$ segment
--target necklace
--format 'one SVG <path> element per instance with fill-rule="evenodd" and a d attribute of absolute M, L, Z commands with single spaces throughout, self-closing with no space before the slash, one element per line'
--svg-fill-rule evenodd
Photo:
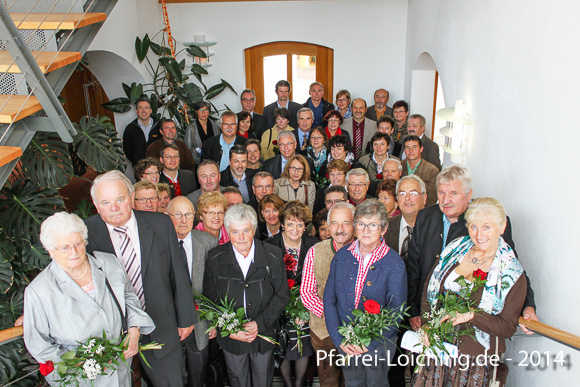
<path fill-rule="evenodd" d="M 471 259 L 472 263 L 479 267 L 486 263 L 487 262 L 496 255 L 494 254 L 487 257 L 483 257 L 479 259 L 473 256 L 473 250 L 470 250 L 471 254 Z"/>
<path fill-rule="evenodd" d="M 86 259 L 85 261 L 85 270 L 83 274 L 84 275 L 80 275 L 82 276 L 76 278 L 71 276 L 72 279 L 74 280 L 78 280 L 82 278 L 87 274 L 88 270 L 88 263 Z"/>

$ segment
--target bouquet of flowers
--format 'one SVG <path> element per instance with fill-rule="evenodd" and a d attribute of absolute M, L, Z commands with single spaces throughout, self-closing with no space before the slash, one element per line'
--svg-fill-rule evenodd
<path fill-rule="evenodd" d="M 380 304 L 373 300 L 368 300 L 363 303 L 364 310 L 356 309 L 351 312 L 355 318 L 348 323 L 344 324 L 338 328 L 339 333 L 344 337 L 341 344 L 349 344 L 361 347 L 368 347 L 373 339 L 383 339 L 383 332 L 390 327 L 398 328 L 400 322 L 404 316 L 408 316 L 407 309 L 403 303 L 399 309 L 387 308 L 381 308 Z"/>
<path fill-rule="evenodd" d="M 55 364 L 51 361 L 40 364 L 39 371 L 45 376 L 50 374 L 56 367 L 56 371 L 60 377 L 58 381 L 62 387 L 75 384 L 79 385 L 80 381 L 89 379 L 94 386 L 94 381 L 98 376 L 107 374 L 106 369 L 115 369 L 120 366 L 119 359 L 126 362 L 123 353 L 129 336 L 128 335 L 119 343 L 108 340 L 104 331 L 102 337 L 91 337 L 84 343 L 79 342 L 79 346 L 74 350 L 64 353 L 61 357 L 62 361 Z M 161 349 L 163 345 L 154 342 L 139 347 L 139 353 L 145 364 L 150 367 L 148 363 L 143 355 L 142 351 L 156 349 Z"/>
<path fill-rule="evenodd" d="M 309 312 L 303 304 L 300 297 L 300 290 L 298 286 L 295 286 L 295 280 L 291 279 L 288 279 L 288 284 L 290 288 L 290 300 L 284 311 L 284 317 L 292 326 L 296 330 L 297 336 L 297 346 L 301 356 L 302 356 L 302 343 L 301 339 L 304 334 L 304 323 L 309 320 L 310 317 Z M 291 349 L 297 348 L 295 347 Z"/>
<path fill-rule="evenodd" d="M 217 328 L 222 338 L 232 334 L 236 334 L 241 331 L 245 331 L 244 324 L 251 321 L 245 317 L 245 312 L 243 306 L 234 311 L 234 301 L 227 302 L 227 297 L 217 304 L 201 294 L 197 293 L 196 297 L 200 300 L 196 304 L 196 308 L 200 313 L 201 318 L 209 321 L 209 326 L 205 333 Z M 266 341 L 273 344 L 277 344 L 272 338 L 258 334 L 257 336 Z"/>

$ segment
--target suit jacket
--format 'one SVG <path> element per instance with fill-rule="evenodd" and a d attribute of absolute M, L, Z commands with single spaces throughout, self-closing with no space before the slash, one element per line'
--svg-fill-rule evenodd
<path fill-rule="evenodd" d="M 264 107 L 263 111 L 263 115 L 266 120 L 267 128 L 272 128 L 276 124 L 274 116 L 274 112 L 278 105 L 276 101 Z M 293 101 L 288 101 L 287 108 L 290 112 L 289 126 L 293 128 L 298 127 L 297 116 L 298 111 L 303 107 L 302 105 Z"/>
<path fill-rule="evenodd" d="M 252 113 L 253 126 L 253 130 L 256 135 L 256 138 L 260 140 L 262 135 L 268 128 L 266 118 L 262 115 L 256 112 Z"/>
<path fill-rule="evenodd" d="M 239 185 L 234 181 L 230 166 L 229 166 L 221 173 L 220 186 L 225 187 L 234 187 L 239 188 Z M 252 187 L 252 181 L 253 177 L 258 171 L 254 169 L 246 169 L 245 174 L 246 174 L 245 183 L 249 194 L 250 200 L 255 197 Z"/>
<path fill-rule="evenodd" d="M 375 109 L 375 105 L 373 105 L 368 107 L 364 117 L 366 117 L 376 122 L 378 119 L 377 114 Z M 387 105 L 386 108 L 384 115 L 388 116 L 393 117 L 393 112 L 392 108 Z"/>
<path fill-rule="evenodd" d="M 282 254 L 279 248 L 254 239 L 255 250 L 253 259 L 245 279 L 236 259 L 231 241 L 211 250 L 208 255 L 204 277 L 204 295 L 213 301 L 218 302 L 226 298 L 234 303 L 234 310 L 244 306 L 244 295 L 246 302 L 246 316 L 257 323 L 259 334 L 274 338 L 278 319 L 289 301 L 290 295 L 286 278 L 284 262 L 281 258 Z M 216 340 L 223 349 L 234 354 L 254 353 L 258 352 L 264 353 L 272 349 L 273 345 L 264 340 L 258 338 L 251 343 L 241 342 L 227 337 L 223 337 L 218 333 Z"/>
<path fill-rule="evenodd" d="M 423 158 L 414 174 L 422 180 L 425 184 L 427 192 L 427 198 L 426 207 L 436 203 L 438 199 L 437 196 L 436 178 L 439 172 L 439 170 L 435 166 L 424 159 Z M 406 159 L 402 161 L 402 177 L 408 175 L 408 160 Z"/>
<path fill-rule="evenodd" d="M 399 236 L 401 220 L 402 215 L 396 215 L 396 216 L 389 218 L 388 227 L 387 231 L 385 235 L 385 243 L 399 254 L 400 254 L 399 247 Z"/>
<path fill-rule="evenodd" d="M 190 285 L 181 255 L 174 227 L 169 217 L 163 214 L 134 210 L 133 214 L 137 222 L 141 255 L 142 280 L 146 306 L 146 310 L 154 322 L 157 328 L 149 335 L 142 337 L 142 342 L 147 343 L 154 341 L 165 344 L 162 349 L 153 351 L 153 356 L 160 358 L 165 356 L 180 344 L 177 328 L 186 328 L 198 322 L 196 314 Z M 115 250 L 106 224 L 98 214 L 85 220 L 89 233 L 87 249 L 89 253 L 100 251 L 115 254 Z"/>
<path fill-rule="evenodd" d="M 216 161 L 219 165 L 221 161 L 223 150 L 220 143 L 221 134 L 210 138 L 203 144 L 202 148 L 201 159 L 203 160 L 210 159 Z M 234 145 L 243 145 L 247 139 L 244 137 L 237 135 L 234 140 Z"/>
<path fill-rule="evenodd" d="M 321 101 L 322 107 L 322 120 L 320 125 L 319 126 L 325 127 L 327 126 L 327 122 L 323 120 L 324 116 L 330 111 L 335 109 L 334 105 L 326 100 L 322 99 Z M 306 99 L 308 100 L 301 106 L 310 108 L 309 103 L 311 102 L 311 98 Z"/>
<path fill-rule="evenodd" d="M 104 330 L 110 340 L 120 338 L 122 323 L 121 316 L 113 298 L 105 283 L 107 279 L 121 307 L 126 314 L 128 326 L 140 327 L 142 334 L 149 334 L 155 329 L 155 325 L 150 317 L 142 310 L 141 305 L 125 272 L 115 255 L 97 252 L 94 257 L 87 255 L 93 278 L 95 295 L 94 299 L 84 292 L 66 272 L 53 260 L 25 289 L 24 314 L 24 338 L 26 346 L 33 357 L 40 363 L 50 360 L 56 363 L 64 353 L 76 348 L 79 341 L 84 342 L 90 337 L 101 337 Z M 125 386 L 130 383 L 130 372 L 125 363 L 120 361 L 120 366 L 111 374 L 96 377 L 96 385 Z M 46 376 L 48 381 L 55 383 L 54 372 Z M 81 385 L 90 386 L 89 382 Z"/>
<path fill-rule="evenodd" d="M 180 163 L 180 167 L 187 170 L 195 171 L 195 163 L 192 154 L 190 150 L 185 143 L 179 140 L 175 140 L 175 144 L 179 149 Z M 163 138 L 155 141 L 148 146 L 146 153 L 146 157 L 152 157 L 158 159 L 160 158 L 160 154 L 163 147 L 166 144 Z"/>
<path fill-rule="evenodd" d="M 377 126 L 376 121 L 371 120 L 365 117 L 364 122 L 364 134 L 362 144 L 362 155 L 364 155 L 367 148 L 367 145 L 370 141 L 372 137 L 377 131 Z M 340 125 L 341 129 L 349 133 L 349 135 L 352 140 L 353 148 L 354 148 L 355 137 L 353 131 L 353 122 L 354 118 L 352 117 L 344 120 L 343 124 Z"/>
<path fill-rule="evenodd" d="M 178 179 L 181 191 L 182 196 L 186 196 L 191 193 L 197 189 L 197 182 L 195 173 L 191 171 L 183 169 L 178 169 Z M 162 173 L 161 173 L 159 181 L 161 183 L 165 183 L 169 185 L 171 192 L 171 197 L 174 198 L 175 196 L 175 188 L 173 183 Z"/>
<path fill-rule="evenodd" d="M 314 206 L 316 191 L 316 185 L 310 180 L 300 182 L 300 185 L 296 193 L 290 185 L 289 179 L 285 178 L 281 178 L 274 181 L 274 193 L 286 202 L 296 200 L 306 204 L 312 212 Z"/>
<path fill-rule="evenodd" d="M 421 155 L 423 159 L 428 161 L 441 171 L 442 168 L 440 160 L 439 146 L 433 141 L 425 135 L 422 137 L 423 151 Z"/>
<path fill-rule="evenodd" d="M 306 256 L 310 248 L 320 241 L 316 238 L 308 234 L 306 229 L 301 239 L 300 252 L 298 259 L 296 283 L 298 286 L 301 282 L 303 267 Z M 279 247 L 282 253 L 280 257 L 283 261 L 283 257 L 286 253 L 286 250 L 283 239 L 282 232 L 279 233 L 265 240 L 264 242 Z M 287 271 L 288 279 L 293 274 L 292 271 Z"/>
<path fill-rule="evenodd" d="M 146 152 L 148 145 L 161 137 L 160 130 L 160 122 L 151 117 L 154 121 L 147 140 L 143 131 L 138 124 L 138 118 L 127 125 L 123 134 L 123 149 L 128 160 L 134 165 L 140 160 L 146 157 Z"/>
<path fill-rule="evenodd" d="M 274 179 L 280 178 L 283 171 L 281 161 L 282 156 L 283 155 L 279 154 L 265 161 L 264 164 L 263 170 L 268 172 L 272 175 Z M 314 169 L 314 161 L 309 157 L 305 156 L 309 164 L 310 170 L 313 171 Z"/>

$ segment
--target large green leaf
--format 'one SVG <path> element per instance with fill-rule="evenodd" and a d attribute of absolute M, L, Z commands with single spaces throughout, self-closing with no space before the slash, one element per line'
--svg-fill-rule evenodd
<path fill-rule="evenodd" d="M 35 135 L 26 149 L 21 159 L 26 175 L 43 187 L 54 188 L 61 188 L 67 184 L 71 179 L 73 175 L 73 167 L 68 148 L 68 144 L 62 141 L 59 136 L 54 133 L 44 133 L 40 132 Z"/>
<path fill-rule="evenodd" d="M 165 68 L 167 72 L 173 79 L 175 83 L 181 83 L 186 79 L 183 74 L 180 67 L 179 63 L 173 58 L 169 57 L 163 57 L 159 59 L 159 63 Z"/>
<path fill-rule="evenodd" d="M 130 93 L 130 103 L 133 104 L 142 96 L 143 92 L 143 85 L 139 83 L 140 84 L 136 84 L 134 81 L 131 86 Z"/>
<path fill-rule="evenodd" d="M 221 92 L 225 90 L 226 86 L 222 83 L 218 84 L 217 84 L 209 88 L 206 93 L 205 98 L 209 100 L 220 94 Z"/>
<path fill-rule="evenodd" d="M 14 344 L 9 342 L 8 344 L 0 345 L 0 385 L 5 385 L 17 372 L 21 357 Z"/>
<path fill-rule="evenodd" d="M 128 85 L 122 82 L 122 86 L 125 93 L 128 99 L 129 97 L 130 99 L 131 91 L 131 87 Z"/>
<path fill-rule="evenodd" d="M 198 46 L 194 44 L 190 44 L 186 50 L 188 53 L 194 56 L 202 58 L 206 58 L 208 56 L 207 55 L 203 49 Z"/>
<path fill-rule="evenodd" d="M 118 113 L 123 113 L 128 111 L 131 110 L 131 101 L 129 98 L 125 97 L 119 97 L 101 105 L 103 107 L 108 110 Z"/>
<path fill-rule="evenodd" d="M 0 303 L 0 329 L 5 329 L 10 327 L 14 325 L 15 320 L 23 314 L 24 294 L 24 287 L 10 297 L 4 297 Z"/>
<path fill-rule="evenodd" d="M 117 169 L 124 171 L 126 165 L 124 155 L 122 148 L 122 142 L 119 138 L 117 132 L 111 123 L 109 118 L 105 116 L 95 118 L 86 116 L 80 119 L 79 125 L 75 124 L 78 134 L 74 138 L 73 143 L 78 156 L 86 163 L 99 172 Z"/>
<path fill-rule="evenodd" d="M 168 47 L 163 46 L 163 47 L 158 44 L 151 41 L 150 42 L 149 44 L 151 49 L 156 55 L 160 56 L 163 55 L 171 55 L 171 49 Z"/>
<path fill-rule="evenodd" d="M 202 74 L 204 75 L 208 74 L 208 71 L 202 66 L 198 64 L 193 64 L 191 67 L 191 71 L 196 75 Z"/>
<path fill-rule="evenodd" d="M 13 238 L 16 244 L 21 246 L 24 244 L 23 239 L 36 243 L 38 239 L 41 223 L 48 217 L 57 212 L 64 210 L 64 204 L 62 199 L 56 190 L 52 189 L 42 188 L 29 180 L 19 180 L 10 187 L 6 185 L 2 188 L 0 201 L 0 222 L 7 236 Z"/>
<path fill-rule="evenodd" d="M 13 283 L 14 279 L 14 271 L 12 270 L 12 266 L 10 262 L 6 260 L 0 260 L 0 293 L 5 293 L 9 290 Z"/>
<path fill-rule="evenodd" d="M 223 79 L 220 78 L 223 85 L 224 85 L 229 89 L 236 95 L 237 95 L 237 93 L 233 87 L 232 87 L 230 83 L 229 83 Z"/>
<path fill-rule="evenodd" d="M 185 103 L 191 106 L 192 105 L 197 102 L 201 102 L 203 99 L 202 91 L 198 86 L 192 83 L 185 83 L 182 87 L 178 87 L 175 91 L 175 95 L 181 100 Z"/>
<path fill-rule="evenodd" d="M 52 261 L 47 251 L 43 247 L 41 243 L 39 242 L 32 244 L 28 240 L 24 240 L 24 248 L 22 251 L 22 262 L 28 266 L 42 270 Z"/>
<path fill-rule="evenodd" d="M 149 49 L 150 43 L 150 39 L 146 33 L 142 41 L 139 37 L 136 38 L 135 45 L 135 49 L 139 62 L 141 63 L 145 58 Z"/>

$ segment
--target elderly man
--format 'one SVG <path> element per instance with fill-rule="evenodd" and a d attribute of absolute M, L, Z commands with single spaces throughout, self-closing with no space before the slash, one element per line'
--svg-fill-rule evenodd
<path fill-rule="evenodd" d="M 219 164 L 220 171 L 224 171 L 229 164 L 229 152 L 232 147 L 236 145 L 243 145 L 246 140 L 244 137 L 237 135 L 237 118 L 236 114 L 228 110 L 221 114 L 219 123 L 221 130 L 221 135 L 210 137 L 202 146 L 201 160 L 205 160 L 208 159 L 213 160 Z"/>
<path fill-rule="evenodd" d="M 155 120 L 151 115 L 152 111 L 149 100 L 145 98 L 141 98 L 135 103 L 136 108 L 137 118 L 126 126 L 123 135 L 123 148 L 126 156 L 134 166 L 141 159 L 145 158 L 147 147 L 152 143 L 161 137 L 159 127 L 159 121 Z"/>
<path fill-rule="evenodd" d="M 440 258 L 440 254 L 448 243 L 459 237 L 467 236 L 468 232 L 464 215 L 472 196 L 472 183 L 470 171 L 465 167 L 457 165 L 453 165 L 443 169 L 436 178 L 438 203 L 419 211 L 413 231 L 413 235 L 409 247 L 407 266 L 409 288 L 408 293 L 408 301 L 411 326 L 416 330 L 420 325 L 420 312 L 422 292 L 430 272 L 434 265 Z M 530 318 L 536 320 L 534 294 L 528 278 L 528 289 L 523 311 L 524 318 Z M 512 238 L 511 223 L 507 216 L 507 225 L 502 237 L 515 251 Z"/>
<path fill-rule="evenodd" d="M 385 161 L 383 165 L 383 179 L 393 179 L 398 181 L 401 177 L 403 169 L 400 160 L 390 158 Z"/>
<path fill-rule="evenodd" d="M 163 165 L 163 170 L 160 176 L 159 182 L 169 184 L 171 191 L 171 196 L 174 197 L 183 195 L 184 197 L 197 189 L 197 185 L 194 172 L 180 168 L 180 155 L 179 148 L 174 144 L 163 145 L 160 155 L 160 160 Z"/>
<path fill-rule="evenodd" d="M 389 98 L 389 92 L 384 89 L 377 89 L 374 94 L 374 100 L 375 104 L 369 107 L 368 108 L 365 115 L 368 118 L 376 122 L 378 121 L 378 119 L 384 116 L 392 116 L 393 112 L 392 108 L 387 105 Z"/>
<path fill-rule="evenodd" d="M 407 283 L 404 263 L 398 254 L 387 246 L 382 238 L 388 227 L 388 213 L 384 204 L 375 199 L 370 199 L 357 206 L 354 217 L 354 228 L 357 239 L 346 247 L 339 250 L 332 259 L 323 297 L 326 326 L 333 343 L 341 355 L 355 356 L 342 367 L 347 386 L 385 386 L 389 371 L 390 361 L 395 355 L 397 328 L 392 326 L 385 330 L 382 338 L 371 341 L 368 347 L 342 343 L 344 338 L 337 330 L 341 325 L 354 317 L 352 313 L 355 309 L 364 310 L 363 304 L 368 300 L 374 300 L 383 308 L 391 308 L 397 310 L 405 303 L 407 296 Z"/>
<path fill-rule="evenodd" d="M 260 171 L 255 174 L 253 178 L 252 186 L 252 190 L 254 194 L 252 198 L 248 204 L 257 212 L 258 210 L 258 206 L 261 201 L 266 195 L 273 194 L 274 186 L 274 179 L 270 173 L 265 171 Z"/>
<path fill-rule="evenodd" d="M 142 367 L 142 374 L 146 374 L 153 385 L 183 386 L 183 356 L 180 342 L 186 339 L 198 322 L 190 286 L 180 251 L 175 230 L 168 216 L 158 213 L 135 211 L 131 209 L 134 197 L 133 187 L 125 175 L 119 171 L 113 170 L 97 177 L 91 188 L 91 195 L 98 214 L 85 220 L 89 233 L 87 250 L 91 255 L 95 250 L 115 254 L 123 264 L 143 307 L 154 321 L 156 328 L 150 335 L 142 336 L 142 343 L 156 342 L 165 344 L 161 350 L 145 351 L 144 355 L 151 367 Z"/>
<path fill-rule="evenodd" d="M 161 151 L 164 145 L 175 144 L 179 150 L 180 162 L 181 168 L 186 169 L 191 171 L 195 171 L 195 163 L 191 152 L 185 143 L 176 139 L 177 133 L 175 122 L 170 119 L 162 119 L 160 125 L 161 126 L 160 131 L 162 138 L 155 141 L 149 145 L 146 152 L 146 156 L 156 158 L 160 157 Z"/>
<path fill-rule="evenodd" d="M 275 90 L 278 100 L 264 107 L 263 114 L 266 120 L 267 128 L 272 128 L 276 123 L 274 113 L 275 109 L 280 108 L 286 108 L 290 113 L 289 126 L 293 128 L 297 128 L 297 113 L 302 106 L 299 103 L 289 100 L 289 96 L 291 91 L 291 86 L 289 82 L 285 80 L 281 80 L 276 83 Z"/>
<path fill-rule="evenodd" d="M 365 114 L 367 106 L 365 100 L 358 98 L 353 101 L 352 105 L 353 117 L 344 120 L 344 121 L 340 128 L 348 132 L 352 140 L 353 150 L 355 156 L 355 160 L 357 160 L 363 155 L 367 145 L 377 130 L 376 122 L 370 119 L 365 118 Z"/>
<path fill-rule="evenodd" d="M 409 118 L 407 127 L 409 135 L 413 135 L 417 136 L 421 139 L 423 148 L 421 155 L 422 159 L 426 160 L 438 168 L 439 172 L 441 170 L 441 166 L 439 150 L 439 146 L 428 137 L 424 135 L 425 131 L 426 120 L 425 117 L 419 114 L 412 114 Z"/>
<path fill-rule="evenodd" d="M 424 182 L 427 188 L 427 206 L 437 203 L 436 182 L 436 178 L 439 171 L 436 166 L 424 159 L 422 157 L 423 148 L 422 141 L 418 136 L 412 135 L 408 135 L 403 139 L 406 159 L 402 161 L 402 176 L 415 175 L 421 178 Z"/>
<path fill-rule="evenodd" d="M 296 148 L 297 152 L 306 156 L 307 154 L 306 150 L 306 146 L 309 134 L 314 122 L 314 113 L 309 107 L 304 107 L 299 110 L 297 114 L 298 122 L 298 128 L 293 131 L 294 134 L 297 139 Z"/>
<path fill-rule="evenodd" d="M 210 160 L 203 160 L 197 169 L 197 174 L 200 185 L 199 189 L 187 195 L 187 198 L 194 204 L 194 209 L 197 204 L 197 202 L 202 193 L 206 192 L 219 191 L 221 176 L 217 162 Z"/>
<path fill-rule="evenodd" d="M 215 302 L 226 299 L 234 304 L 234 309 L 244 308 L 245 316 L 249 321 L 244 326 L 244 331 L 224 337 L 217 336 L 218 344 L 222 347 L 227 365 L 229 380 L 232 387 L 268 386 L 272 386 L 274 369 L 273 354 L 274 345 L 258 337 L 257 334 L 274 337 L 278 319 L 288 303 L 290 294 L 287 283 L 282 251 L 277 247 L 254 239 L 257 222 L 256 212 L 249 206 L 241 203 L 227 209 L 224 222 L 231 241 L 211 250 L 207 256 L 203 294 Z"/>
<path fill-rule="evenodd" d="M 353 223 L 355 207 L 348 203 L 338 203 L 329 209 L 327 222 L 332 238 L 318 243 L 309 250 L 305 259 L 300 290 L 301 299 L 305 306 L 310 312 L 310 334 L 312 345 L 316 352 L 317 363 L 320 385 L 326 387 L 335 387 L 341 385 L 341 368 L 332 363 L 330 353 L 336 352 L 336 348 L 332 342 L 325 324 L 323 297 L 331 262 L 337 251 L 343 247 L 352 243 L 354 239 L 354 227 Z"/>
<path fill-rule="evenodd" d="M 316 127 L 321 126 L 326 126 L 326 123 L 322 121 L 324 117 L 329 111 L 334 110 L 334 105 L 328 102 L 323 98 L 324 94 L 324 86 L 319 82 L 313 82 L 309 88 L 309 93 L 310 97 L 303 105 L 303 107 L 308 108 L 313 112 L 314 119 L 312 126 Z"/>
<path fill-rule="evenodd" d="M 133 205 L 133 209 L 141 211 L 156 212 L 158 208 L 159 199 L 156 187 L 156 185 L 151 182 L 147 180 L 142 180 L 134 184 L 134 189 L 135 195 Z"/>
<path fill-rule="evenodd" d="M 409 107 L 407 102 L 403 100 L 399 100 L 393 104 L 393 116 L 395 120 L 395 125 L 393 134 L 394 140 L 402 144 L 402 138 L 408 134 L 407 127 L 408 123 L 407 120 L 409 113 Z"/>
<path fill-rule="evenodd" d="M 367 199 L 372 198 L 372 196 L 368 195 L 368 192 L 370 180 L 368 174 L 364 169 L 360 168 L 356 168 L 349 171 L 346 176 L 347 188 L 348 189 L 349 201 L 352 205 L 356 206 L 361 203 Z"/>
<path fill-rule="evenodd" d="M 166 214 L 170 216 L 177 235 L 181 256 L 184 261 L 186 273 L 190 281 L 192 290 L 199 293 L 203 293 L 203 283 L 206 257 L 209 251 L 218 245 L 217 239 L 205 232 L 193 229 L 195 211 L 191 202 L 186 197 L 178 197 L 171 200 L 168 205 Z M 187 386 L 202 386 L 204 382 L 205 371 L 208 359 L 208 340 L 210 338 L 206 332 L 208 325 L 207 321 L 203 321 L 198 317 L 199 323 L 195 324 L 194 331 L 182 344 L 184 348 L 187 377 Z"/>
<path fill-rule="evenodd" d="M 286 165 L 288 159 L 289 159 L 296 154 L 296 137 L 291 131 L 283 131 L 278 135 L 277 142 L 281 153 L 265 161 L 264 166 L 264 170 L 270 173 L 275 179 L 279 179 Z M 309 164 L 311 172 L 314 169 L 314 161 L 309 157 L 305 156 Z"/>
<path fill-rule="evenodd" d="M 248 153 L 245 147 L 241 145 L 237 145 L 230 149 L 229 161 L 229 165 L 221 174 L 220 185 L 223 187 L 235 187 L 239 189 L 242 195 L 244 203 L 249 203 L 249 202 L 253 196 L 253 192 L 251 188 L 253 175 L 258 171 L 250 169 L 247 169 Z"/>
<path fill-rule="evenodd" d="M 256 135 L 259 140 L 262 134 L 268 129 L 266 124 L 266 120 L 264 116 L 254 111 L 256 102 L 256 96 L 254 90 L 250 89 L 244 89 L 240 95 L 241 106 L 243 111 L 250 113 L 253 123 L 253 128 Z"/>

